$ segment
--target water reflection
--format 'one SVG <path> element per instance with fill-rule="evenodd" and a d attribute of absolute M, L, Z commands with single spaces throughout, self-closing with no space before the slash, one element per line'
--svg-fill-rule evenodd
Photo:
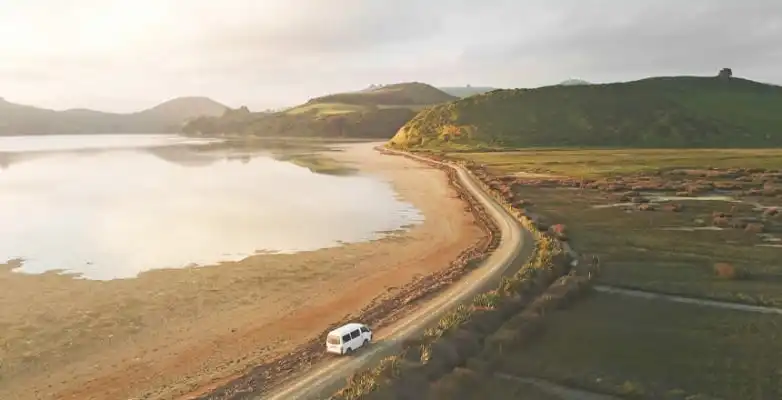
<path fill-rule="evenodd" d="M 34 137 L 34 150 L 7 152 L 0 158 L 6 166 L 0 177 L 0 261 L 23 257 L 22 272 L 38 273 L 58 269 L 79 273 L 92 280 L 132 277 L 144 270 L 241 259 L 258 251 L 294 252 L 377 238 L 384 232 L 392 231 L 422 220 L 420 213 L 410 205 L 398 200 L 388 183 L 361 175 L 331 175 L 315 173 L 310 169 L 336 166 L 300 149 L 290 155 L 271 150 L 214 147 L 206 150 L 179 138 L 141 138 L 137 144 L 134 137 L 108 140 L 113 146 L 106 147 L 107 138 L 84 136 L 84 147 L 58 148 L 46 147 L 40 137 Z M 4 138 L 0 138 L 0 151 L 5 150 Z M 16 138 L 17 150 L 24 141 Z M 284 162 L 274 157 L 299 161 Z"/>

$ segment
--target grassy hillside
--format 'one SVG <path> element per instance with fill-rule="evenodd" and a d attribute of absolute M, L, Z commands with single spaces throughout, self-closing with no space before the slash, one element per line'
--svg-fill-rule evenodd
<path fill-rule="evenodd" d="M 552 86 L 533 89 L 498 90 L 425 110 L 404 126 L 390 142 L 393 146 L 411 148 L 547 147 L 574 146 L 601 147 L 749 147 L 782 146 L 782 87 L 736 78 L 725 79 L 702 77 L 662 77 L 623 83 L 565 86 Z"/>
<path fill-rule="evenodd" d="M 413 82 L 374 87 L 362 91 L 333 94 L 312 99 L 302 105 L 277 113 L 229 112 L 218 118 L 199 118 L 186 125 L 183 129 L 183 133 L 208 135 L 223 134 L 232 134 L 277 137 L 322 137 L 345 138 L 389 138 L 402 126 L 414 117 L 416 113 L 433 105 L 457 99 L 427 84 Z"/>
<path fill-rule="evenodd" d="M 129 133 L 148 133 L 177 132 L 187 120 L 201 116 L 210 116 L 221 115 L 227 107 L 210 99 L 201 97 L 176 98 L 152 108 L 131 114 L 109 113 L 85 109 L 75 109 L 63 111 L 57 111 L 12 103 L 0 98 L 0 135 L 68 134 Z"/>
<path fill-rule="evenodd" d="M 564 86 L 584 85 L 588 85 L 591 83 L 589 82 L 584 80 L 578 79 L 569 79 L 560 83 L 559 85 Z"/>
<path fill-rule="evenodd" d="M 490 87 L 482 87 L 465 86 L 461 87 L 439 87 L 439 89 L 446 93 L 456 97 L 463 98 L 496 90 L 496 88 Z"/>
<path fill-rule="evenodd" d="M 311 99 L 307 104 L 328 103 L 346 104 L 364 106 L 376 106 L 389 105 L 404 106 L 425 105 L 438 104 L 458 99 L 432 86 L 423 83 L 415 82 L 409 83 L 401 83 L 372 88 L 364 91 L 333 94 Z"/>

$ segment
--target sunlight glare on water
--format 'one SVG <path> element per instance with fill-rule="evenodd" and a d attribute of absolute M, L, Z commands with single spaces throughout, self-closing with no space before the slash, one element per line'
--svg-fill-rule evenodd
<path fill-rule="evenodd" d="M 336 176 L 313 173 L 309 169 L 261 155 L 242 160 L 184 151 L 181 162 L 149 150 L 160 144 L 178 146 L 190 140 L 174 136 L 156 136 L 101 135 L 80 137 L 81 145 L 73 138 L 64 146 L 63 138 L 51 137 L 52 143 L 45 137 L 15 138 L 0 138 L 0 152 L 24 151 L 0 171 L 0 262 L 17 258 L 25 260 L 20 271 L 34 274 L 56 269 L 77 273 L 88 279 L 129 278 L 149 269 L 182 267 L 242 259 L 259 251 L 296 252 L 379 238 L 386 232 L 421 222 L 423 217 L 413 206 L 398 199 L 389 183 L 364 175 Z M 46 153 L 26 152 L 31 150 L 50 150 Z M 101 151 L 75 151 L 93 148 Z"/>

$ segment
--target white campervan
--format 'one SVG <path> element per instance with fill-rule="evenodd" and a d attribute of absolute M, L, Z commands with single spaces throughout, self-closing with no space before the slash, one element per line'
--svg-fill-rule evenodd
<path fill-rule="evenodd" d="M 328 353 L 343 354 L 348 354 L 357 349 L 370 343 L 372 339 L 372 331 L 366 325 L 357 323 L 349 323 L 332 331 L 327 335 L 326 344 L 326 350 Z"/>

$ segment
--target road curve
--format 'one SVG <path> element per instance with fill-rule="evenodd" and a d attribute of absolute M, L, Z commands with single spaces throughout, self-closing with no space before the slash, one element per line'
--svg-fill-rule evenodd
<path fill-rule="evenodd" d="M 397 353 L 403 340 L 421 334 L 424 329 L 434 324 L 444 314 L 460 303 L 467 302 L 479 293 L 496 287 L 502 277 L 514 273 L 514 262 L 520 259 L 526 261 L 534 248 L 534 239 L 530 232 L 525 229 L 481 188 L 474 177 L 464 167 L 448 165 L 457 171 L 457 176 L 464 187 L 485 207 L 487 212 L 495 221 L 500 231 L 500 242 L 497 248 L 474 270 L 446 290 L 388 328 L 378 332 L 378 340 L 366 349 L 361 349 L 352 357 L 337 357 L 316 366 L 309 372 L 296 378 L 283 388 L 254 399 L 283 400 L 297 399 L 302 400 L 327 398 L 345 384 L 345 379 L 358 370 L 374 365 L 383 358 Z M 412 156 L 416 159 L 430 161 L 419 156 Z"/>

